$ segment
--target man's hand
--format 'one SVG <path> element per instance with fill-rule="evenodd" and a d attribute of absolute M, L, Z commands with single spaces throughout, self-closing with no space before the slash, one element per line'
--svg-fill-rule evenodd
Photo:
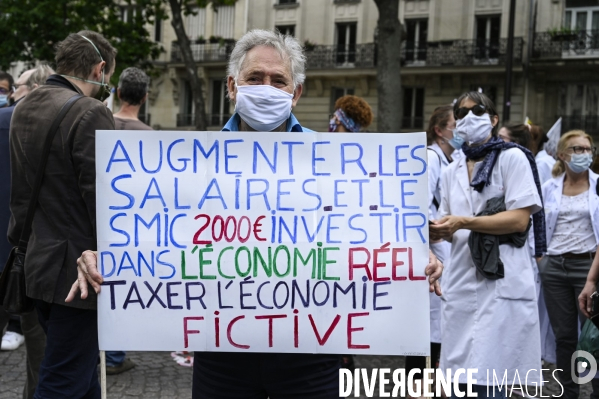
<path fill-rule="evenodd" d="M 454 232 L 464 227 L 465 219 L 466 218 L 459 216 L 448 215 L 437 221 L 432 220 L 429 226 L 429 230 L 430 240 L 435 241 L 441 239 L 450 240 Z"/>
<path fill-rule="evenodd" d="M 592 315 L 592 300 L 591 296 L 596 290 L 596 286 L 594 282 L 587 281 L 582 291 L 578 298 L 579 303 L 579 307 L 582 313 L 589 319 Z"/>
<path fill-rule="evenodd" d="M 74 298 L 78 291 L 81 291 L 81 299 L 86 299 L 88 295 L 88 282 L 97 294 L 101 289 L 100 285 L 103 281 L 103 278 L 97 268 L 97 252 L 95 251 L 85 250 L 77 261 L 77 269 L 78 275 L 77 279 L 73 284 L 69 293 L 65 301 L 70 303 Z"/>
<path fill-rule="evenodd" d="M 441 296 L 442 294 L 440 286 L 438 281 L 442 274 L 444 266 L 430 250 L 429 253 L 429 263 L 425 269 L 425 273 L 429 278 L 429 285 L 430 283 L 429 292 L 435 292 L 437 296 Z"/>

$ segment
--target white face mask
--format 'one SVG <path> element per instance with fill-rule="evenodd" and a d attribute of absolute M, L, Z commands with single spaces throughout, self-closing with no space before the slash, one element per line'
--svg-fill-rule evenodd
<path fill-rule="evenodd" d="M 486 113 L 480 116 L 476 116 L 470 110 L 465 117 L 457 121 L 456 126 L 456 134 L 461 137 L 471 145 L 479 143 L 488 138 L 491 133 L 493 126 L 489 114 Z"/>
<path fill-rule="evenodd" d="M 293 95 L 269 85 L 249 85 L 237 86 L 237 89 L 235 110 L 248 125 L 257 131 L 271 131 L 280 126 L 289 118 L 291 111 Z"/>

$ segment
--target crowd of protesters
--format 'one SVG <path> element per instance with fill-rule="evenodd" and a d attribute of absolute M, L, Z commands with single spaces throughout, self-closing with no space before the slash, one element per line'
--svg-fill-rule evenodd
<path fill-rule="evenodd" d="M 432 366 L 444 369 L 477 368 L 477 397 L 507 397 L 505 386 L 486 390 L 497 382 L 487 378 L 486 370 L 508 371 L 507 386 L 531 369 L 541 370 L 541 359 L 556 363 L 565 398 L 578 398 L 578 386 L 572 381 L 570 357 L 576 348 L 580 328 L 591 315 L 590 301 L 599 277 L 599 202 L 597 175 L 590 170 L 595 153 L 592 137 L 580 130 L 567 131 L 552 147 L 541 127 L 527 123 L 508 123 L 500 128 L 499 116 L 492 101 L 482 92 L 466 92 L 451 105 L 439 106 L 431 115 L 427 131 L 431 263 L 425 268 L 431 285 L 431 342 Z M 95 228 L 95 167 L 94 138 L 96 130 L 152 130 L 137 119 L 139 110 L 148 97 L 149 77 L 135 67 L 123 71 L 116 94 L 121 108 L 114 116 L 103 102 L 109 92 L 107 85 L 115 69 L 116 49 L 97 32 L 85 31 L 70 35 L 56 47 L 56 72 L 43 65 L 23 73 L 15 83 L 10 75 L 0 72 L 0 226 L 9 236 L 0 242 L 1 268 L 12 245 L 18 245 L 43 144 L 38 127 L 50 125 L 65 101 L 76 101 L 58 127 L 59 140 L 51 148 L 48 162 L 56 172 L 44 176 L 26 259 L 27 294 L 35 300 L 35 310 L 29 317 L 11 318 L 0 310 L 0 330 L 3 334 L 2 350 L 14 350 L 24 342 L 28 352 L 28 375 L 24 398 L 101 397 L 97 376 L 98 350 L 96 295 L 103 278 L 97 271 Z M 227 83 L 229 99 L 236 105 L 235 113 L 222 130 L 226 131 L 310 132 L 291 113 L 301 96 L 305 77 L 305 56 L 297 39 L 273 31 L 255 30 L 246 33 L 236 44 L 229 61 Z M 193 398 L 305 397 L 316 398 L 338 398 L 338 369 L 353 366 L 351 356 L 261 353 L 204 353 L 189 363 L 194 369 Z M 342 133 L 365 132 L 375 116 L 365 100 L 353 95 L 336 100 L 328 131 Z M 107 352 L 108 366 L 113 374 L 135 367 L 124 352 Z M 406 368 L 425 368 L 422 358 L 407 357 Z M 542 376 L 537 375 L 526 382 L 540 385 Z M 599 387 L 593 379 L 594 394 L 599 394 Z"/>

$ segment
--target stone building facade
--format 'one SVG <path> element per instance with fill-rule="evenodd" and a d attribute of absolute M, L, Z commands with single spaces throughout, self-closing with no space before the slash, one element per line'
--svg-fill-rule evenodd
<path fill-rule="evenodd" d="M 366 99 L 375 111 L 375 121 L 369 130 L 376 131 L 377 96 L 376 83 L 376 30 L 378 10 L 373 0 L 238 0 L 235 6 L 198 10 L 197 15 L 186 16 L 186 28 L 205 88 L 206 109 L 212 129 L 218 129 L 234 111 L 225 94 L 226 60 L 235 40 L 252 28 L 274 29 L 296 36 L 305 46 L 308 59 L 307 77 L 303 96 L 294 112 L 305 126 L 325 132 L 335 99 L 345 94 L 355 94 Z M 481 89 L 494 100 L 500 113 L 503 107 L 510 0 L 400 0 L 399 17 L 405 28 L 405 39 L 398 50 L 402 53 L 401 79 L 403 88 L 403 131 L 423 130 L 431 113 L 437 106 L 450 103 L 464 91 Z M 527 115 L 534 122 L 548 129 L 559 116 L 564 117 L 564 129 L 581 128 L 599 136 L 599 2 L 595 0 L 516 0 L 510 117 L 514 121 L 522 121 Z M 193 104 L 182 61 L 169 20 L 150 27 L 166 51 L 156 63 L 163 73 L 152 82 L 152 91 L 146 111 L 152 125 L 165 129 L 187 129 L 193 125 Z"/>

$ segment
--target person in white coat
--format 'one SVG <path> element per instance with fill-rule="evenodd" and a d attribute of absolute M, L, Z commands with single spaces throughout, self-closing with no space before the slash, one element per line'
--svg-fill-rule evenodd
<path fill-rule="evenodd" d="M 455 120 L 453 116 L 453 108 L 450 104 L 436 108 L 430 118 L 427 131 L 428 159 L 429 211 L 429 220 L 436 220 L 441 198 L 441 175 L 448 165 L 454 161 L 453 154 L 462 153 L 460 149 L 463 143 L 461 137 L 454 137 L 453 132 L 455 128 Z M 431 367 L 437 368 L 441 349 L 441 298 L 433 293 L 430 297 L 430 328 L 431 350 Z M 430 249 L 445 266 L 449 258 L 450 244 L 446 241 L 441 239 L 430 243 Z M 425 357 L 418 356 L 406 356 L 406 374 L 413 369 L 423 369 L 427 366 Z"/>
<path fill-rule="evenodd" d="M 442 177 L 442 200 L 439 212 L 440 219 L 432 222 L 430 229 L 431 240 L 443 238 L 451 242 L 451 255 L 442 280 L 443 298 L 443 324 L 440 369 L 476 368 L 473 378 L 477 381 L 474 390 L 480 397 L 506 397 L 506 384 L 519 383 L 523 375 L 527 377 L 523 384 L 540 384 L 540 373 L 526 373 L 532 369 L 541 370 L 541 358 L 538 313 L 534 284 L 532 260 L 527 246 L 517 247 L 510 244 L 499 244 L 500 258 L 503 262 L 504 278 L 484 278 L 475 265 L 468 243 L 470 232 L 498 235 L 527 232 L 531 214 L 541 213 L 535 218 L 535 237 L 539 236 L 538 251 L 544 250 L 544 230 L 540 189 L 533 158 L 511 143 L 505 143 L 497 137 L 498 116 L 492 101 L 482 93 L 470 92 L 462 95 L 454 105 L 454 116 L 457 122 L 456 132 L 468 142 L 462 148 L 466 157 L 448 166 Z M 487 216 L 475 216 L 486 208 L 487 199 L 504 197 L 506 211 Z M 458 378 L 461 385 L 467 382 L 464 374 Z M 458 397 L 454 391 L 451 397 Z"/>
<path fill-rule="evenodd" d="M 533 143 L 533 151 L 537 165 L 540 179 L 542 184 L 553 178 L 551 174 L 556 161 L 552 154 L 548 154 L 546 147 L 549 140 L 547 135 L 539 125 L 529 125 Z"/>
<path fill-rule="evenodd" d="M 547 239 L 548 245 L 547 254 L 539 263 L 545 301 L 556 341 L 557 369 L 564 370 L 556 374 L 564 388 L 564 398 L 578 398 L 579 386 L 572 380 L 571 357 L 576 349 L 579 331 L 579 320 L 582 327 L 585 320 L 584 314 L 578 310 L 577 299 L 584 287 L 599 241 L 599 197 L 597 193 L 597 183 L 598 175 L 589 170 L 595 151 L 592 138 L 582 130 L 573 130 L 563 135 L 558 144 L 557 154 L 558 158 L 552 172 L 554 178 L 543 185 L 543 196 L 545 200 Z M 593 379 L 593 397 L 599 395 L 599 380 Z"/>

